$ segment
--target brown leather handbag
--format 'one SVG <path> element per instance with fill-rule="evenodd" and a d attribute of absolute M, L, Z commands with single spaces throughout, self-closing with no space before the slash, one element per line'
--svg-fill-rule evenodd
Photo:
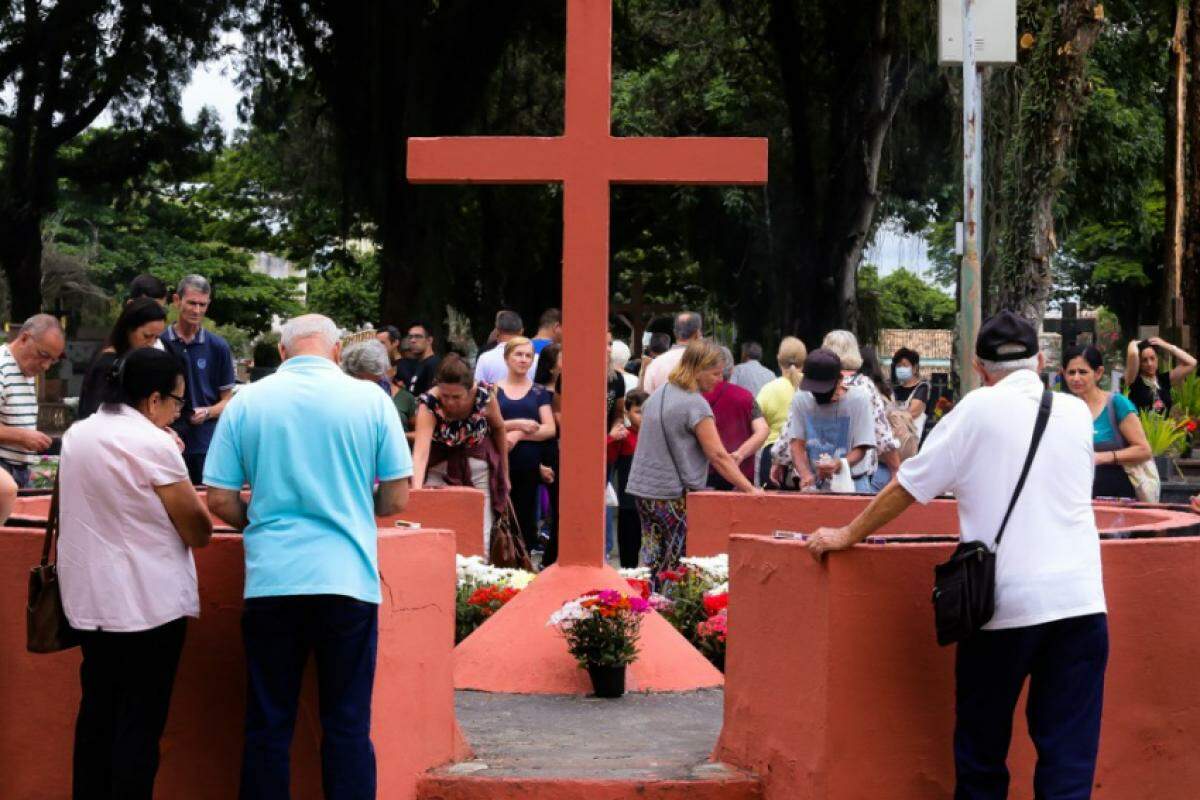
<path fill-rule="evenodd" d="M 74 647 L 79 644 L 78 634 L 70 625 L 64 611 L 57 571 L 57 543 L 59 524 L 59 484 L 57 476 L 53 490 L 40 564 L 31 569 L 26 612 L 27 620 L 27 651 L 34 653 L 55 653 Z M 49 562 L 53 552 L 55 563 Z"/>
<path fill-rule="evenodd" d="M 519 527 L 511 500 L 509 500 L 501 513 L 496 516 L 490 536 L 489 559 L 492 566 L 533 571 L 532 563 Z"/>

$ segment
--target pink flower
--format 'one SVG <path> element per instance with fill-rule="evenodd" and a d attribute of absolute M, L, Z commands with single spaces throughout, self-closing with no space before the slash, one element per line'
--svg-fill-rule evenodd
<path fill-rule="evenodd" d="M 651 606 L 649 602 L 637 596 L 629 597 L 630 609 L 635 614 L 647 613 L 650 610 Z"/>

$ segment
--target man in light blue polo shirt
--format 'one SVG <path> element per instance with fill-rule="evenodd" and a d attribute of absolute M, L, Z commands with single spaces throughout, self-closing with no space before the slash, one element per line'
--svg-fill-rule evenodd
<path fill-rule="evenodd" d="M 288 798 L 290 752 L 302 674 L 310 652 L 316 655 L 323 732 L 322 767 L 327 799 L 375 797 L 375 758 L 369 735 L 380 598 L 375 515 L 398 514 L 406 505 L 412 462 L 404 432 L 391 401 L 375 385 L 346 376 L 337 366 L 340 350 L 336 326 L 324 316 L 306 315 L 287 322 L 280 337 L 284 363 L 275 374 L 248 386 L 234 397 L 219 420 L 204 469 L 210 511 L 243 533 L 246 565 L 245 605 L 242 622 L 248 673 L 247 712 L 240 798 Z M 248 481 L 252 493 L 248 508 L 239 491 Z"/>

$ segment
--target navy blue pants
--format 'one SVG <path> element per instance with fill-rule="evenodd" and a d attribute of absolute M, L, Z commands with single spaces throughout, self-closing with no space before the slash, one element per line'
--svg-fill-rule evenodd
<path fill-rule="evenodd" d="M 1097 614 L 1027 627 L 995 631 L 981 631 L 956 647 L 956 724 L 954 740 L 956 779 L 955 800 L 1003 800 L 1008 796 L 1009 774 L 1006 765 L 1014 711 L 1025 681 L 1028 676 L 1027 724 L 1038 755 L 1033 786 L 1036 800 L 1085 800 L 1091 796 L 1100 733 L 1104 677 L 1108 653 L 1107 615 Z"/>
<path fill-rule="evenodd" d="M 321 753 L 324 796 L 327 800 L 367 800 L 376 796 L 376 762 L 369 731 L 378 631 L 377 605 L 335 595 L 247 598 L 242 619 L 248 678 L 244 752 L 240 795 L 243 800 L 286 800 L 289 796 L 289 757 L 303 672 L 310 653 L 315 655 L 322 729 Z"/>

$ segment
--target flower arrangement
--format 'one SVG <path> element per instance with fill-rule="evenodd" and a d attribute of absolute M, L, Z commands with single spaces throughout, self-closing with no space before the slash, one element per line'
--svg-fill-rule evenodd
<path fill-rule="evenodd" d="M 581 668 L 598 667 L 624 667 L 636 660 L 638 642 L 643 615 L 651 610 L 650 602 L 638 596 L 629 596 L 615 590 L 595 590 L 569 601 L 551 615 L 547 624 L 558 629 L 566 641 L 570 652 Z"/>
<path fill-rule="evenodd" d="M 728 617 L 726 608 L 722 607 L 720 611 L 697 624 L 696 631 L 696 646 L 717 668 L 724 672 L 726 652 L 727 626 Z"/>
<path fill-rule="evenodd" d="M 477 556 L 466 557 L 459 555 L 456 559 L 457 582 L 456 605 L 455 642 L 460 642 L 492 616 L 504 605 L 511 600 L 534 579 L 535 575 L 527 571 L 494 567 Z"/>
<path fill-rule="evenodd" d="M 670 603 L 663 611 L 664 617 L 689 641 L 696 645 L 696 625 L 710 616 L 705 610 L 706 594 L 724 585 L 727 594 L 728 566 L 727 556 L 722 555 L 709 558 L 683 558 L 678 568 L 671 570 L 663 570 L 659 575 L 665 599 Z"/>

